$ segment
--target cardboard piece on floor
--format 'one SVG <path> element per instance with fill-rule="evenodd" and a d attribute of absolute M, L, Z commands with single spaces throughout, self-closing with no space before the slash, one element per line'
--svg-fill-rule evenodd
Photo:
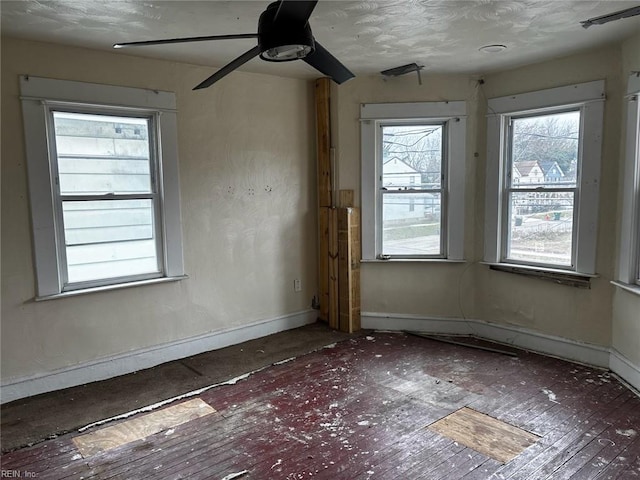
<path fill-rule="evenodd" d="M 74 443 L 84 458 L 95 454 L 113 449 L 120 446 L 149 436 L 215 412 L 213 408 L 201 399 L 197 398 L 170 407 L 159 410 L 110 426 L 73 438 Z"/>
<path fill-rule="evenodd" d="M 492 458 L 504 464 L 514 458 L 540 438 L 536 435 L 469 408 L 465 407 L 431 424 L 429 428 L 463 445 Z"/>

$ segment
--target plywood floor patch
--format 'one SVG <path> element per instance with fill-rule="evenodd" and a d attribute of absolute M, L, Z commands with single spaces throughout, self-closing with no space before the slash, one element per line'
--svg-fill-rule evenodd
<path fill-rule="evenodd" d="M 93 432 L 73 438 L 74 443 L 84 458 L 100 452 L 107 451 L 123 445 L 169 429 L 198 418 L 215 413 L 215 409 L 201 399 L 197 398 L 173 406 L 137 417 L 112 426 L 105 427 Z"/>
<path fill-rule="evenodd" d="M 506 463 L 518 455 L 525 449 L 536 442 L 539 438 L 538 436 L 484 414 L 469 408 L 465 407 L 431 424 L 429 428 L 434 431 L 474 450 L 490 457 L 502 463 Z"/>

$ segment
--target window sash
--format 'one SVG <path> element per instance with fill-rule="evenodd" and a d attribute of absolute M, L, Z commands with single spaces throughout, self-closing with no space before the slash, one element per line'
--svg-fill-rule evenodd
<path fill-rule="evenodd" d="M 377 165 L 376 188 L 377 196 L 376 207 L 376 257 L 381 258 L 446 258 L 447 204 L 446 186 L 448 182 L 447 172 L 448 168 L 448 120 L 421 121 L 417 119 L 406 119 L 402 120 L 386 121 L 382 120 L 377 122 L 377 127 L 378 136 L 376 144 L 376 161 Z M 385 127 L 393 126 L 422 127 L 437 126 L 442 127 L 441 138 L 440 167 L 440 188 L 435 188 L 411 185 L 405 190 L 395 189 L 388 189 L 383 186 L 384 177 L 383 172 L 383 143 L 384 139 L 383 132 Z M 439 252 L 434 254 L 390 254 L 385 252 L 383 229 L 384 225 L 384 197 L 390 195 L 424 194 L 425 193 L 440 194 L 440 221 Z"/>
<path fill-rule="evenodd" d="M 576 269 L 577 233 L 577 226 L 580 184 L 582 131 L 581 125 L 578 135 L 576 178 L 573 188 L 546 184 L 533 184 L 513 182 L 514 154 L 513 150 L 514 142 L 514 134 L 513 121 L 516 120 L 579 111 L 582 120 L 582 113 L 581 108 L 559 106 L 559 107 L 547 108 L 530 112 L 515 112 L 511 114 L 502 116 L 504 124 L 504 131 L 505 153 L 501 159 L 505 175 L 502 181 L 503 186 L 501 215 L 500 262 L 551 268 L 567 268 Z M 571 224 L 572 236 L 571 241 L 570 264 L 558 263 L 536 262 L 513 258 L 510 253 L 512 240 L 511 220 L 513 205 L 513 193 L 573 193 L 573 204 Z"/>
<path fill-rule="evenodd" d="M 163 229 L 162 200 L 157 180 L 159 171 L 158 138 L 158 113 L 113 107 L 105 107 L 86 105 L 65 106 L 54 103 L 50 103 L 45 106 L 47 122 L 50 178 L 54 213 L 54 227 L 57 246 L 59 280 L 62 292 L 124 283 L 161 277 L 165 276 Z M 149 147 L 150 191 L 145 193 L 119 193 L 97 194 L 62 194 L 60 188 L 57 144 L 54 119 L 55 112 L 64 112 L 82 114 L 98 114 L 147 120 L 149 139 Z M 106 277 L 85 281 L 69 281 L 67 250 L 68 246 L 65 237 L 65 226 L 63 206 L 65 202 L 102 201 L 106 202 L 120 200 L 151 200 L 156 263 L 156 271 L 140 274 Z"/>
<path fill-rule="evenodd" d="M 576 224 L 577 208 L 578 204 L 577 200 L 579 192 L 577 188 L 573 189 L 529 189 L 525 190 L 517 189 L 506 189 L 506 194 L 504 195 L 505 205 L 502 210 L 504 213 L 502 220 L 502 228 L 503 236 L 501 244 L 501 262 L 523 265 L 536 266 L 555 269 L 562 268 L 575 268 L 576 260 L 577 231 Z M 514 258 L 511 253 L 512 247 L 512 236 L 511 221 L 514 203 L 513 202 L 513 193 L 519 194 L 526 193 L 572 193 L 572 204 L 571 233 L 572 231 L 571 244 L 570 260 L 568 264 L 537 261 L 528 261 L 524 259 Z"/>
<path fill-rule="evenodd" d="M 447 217 L 446 213 L 445 190 L 441 189 L 418 190 L 380 190 L 380 218 L 378 222 L 380 243 L 380 249 L 378 255 L 387 258 L 444 258 L 446 254 L 446 245 L 447 235 L 446 222 Z M 419 197 L 426 193 L 438 195 L 440 200 L 439 245 L 439 252 L 431 254 L 410 254 L 406 253 L 398 254 L 393 254 L 384 243 L 384 222 L 383 218 L 384 214 L 384 196 L 394 196 Z"/>
<path fill-rule="evenodd" d="M 164 246 L 162 240 L 161 215 L 158 195 L 136 195 L 138 196 L 114 197 L 99 200 L 86 198 L 82 200 L 72 198 L 55 202 L 60 214 L 56 213 L 56 233 L 58 237 L 58 247 L 60 278 L 63 292 L 96 287 L 157 278 L 165 276 L 165 269 L 163 259 Z M 62 209 L 65 201 L 79 202 L 86 201 L 96 201 L 105 202 L 121 200 L 152 200 L 153 238 L 155 247 L 156 269 L 147 273 L 106 277 L 85 281 L 69 281 L 67 248 L 79 245 L 67 245 L 65 235 L 65 227 Z"/>

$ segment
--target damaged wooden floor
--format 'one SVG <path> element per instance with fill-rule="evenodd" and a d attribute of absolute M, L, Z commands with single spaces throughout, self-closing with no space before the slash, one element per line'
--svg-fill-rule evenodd
<path fill-rule="evenodd" d="M 163 424 L 163 431 L 111 448 L 93 445 L 84 458 L 73 439 L 104 427 L 110 428 L 139 418 L 143 414 L 80 433 L 70 434 L 2 456 L 2 474 L 20 473 L 23 478 L 54 479 L 305 479 L 491 479 L 640 479 L 640 399 L 606 372 L 524 352 L 512 357 L 402 334 L 377 333 L 353 339 L 260 371 L 236 383 L 211 389 L 197 396 L 212 408 L 207 414 L 173 426 Z M 491 450 L 500 447 L 501 439 L 482 427 L 468 426 L 469 444 L 444 436 L 440 420 L 456 412 L 483 422 L 498 420 L 498 427 L 527 439 L 512 459 L 503 464 Z M 464 445 L 485 445 L 481 452 Z M 457 435 L 466 436 L 464 427 Z"/>

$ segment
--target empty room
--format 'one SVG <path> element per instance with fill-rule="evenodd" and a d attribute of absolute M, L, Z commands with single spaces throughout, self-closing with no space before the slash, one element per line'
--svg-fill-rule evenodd
<path fill-rule="evenodd" d="M 1 19 L 1 478 L 76 479 L 478 479 L 640 479 L 640 3 L 632 1 L 454 0 L 214 0 L 208 1 L 2 0 Z"/>

